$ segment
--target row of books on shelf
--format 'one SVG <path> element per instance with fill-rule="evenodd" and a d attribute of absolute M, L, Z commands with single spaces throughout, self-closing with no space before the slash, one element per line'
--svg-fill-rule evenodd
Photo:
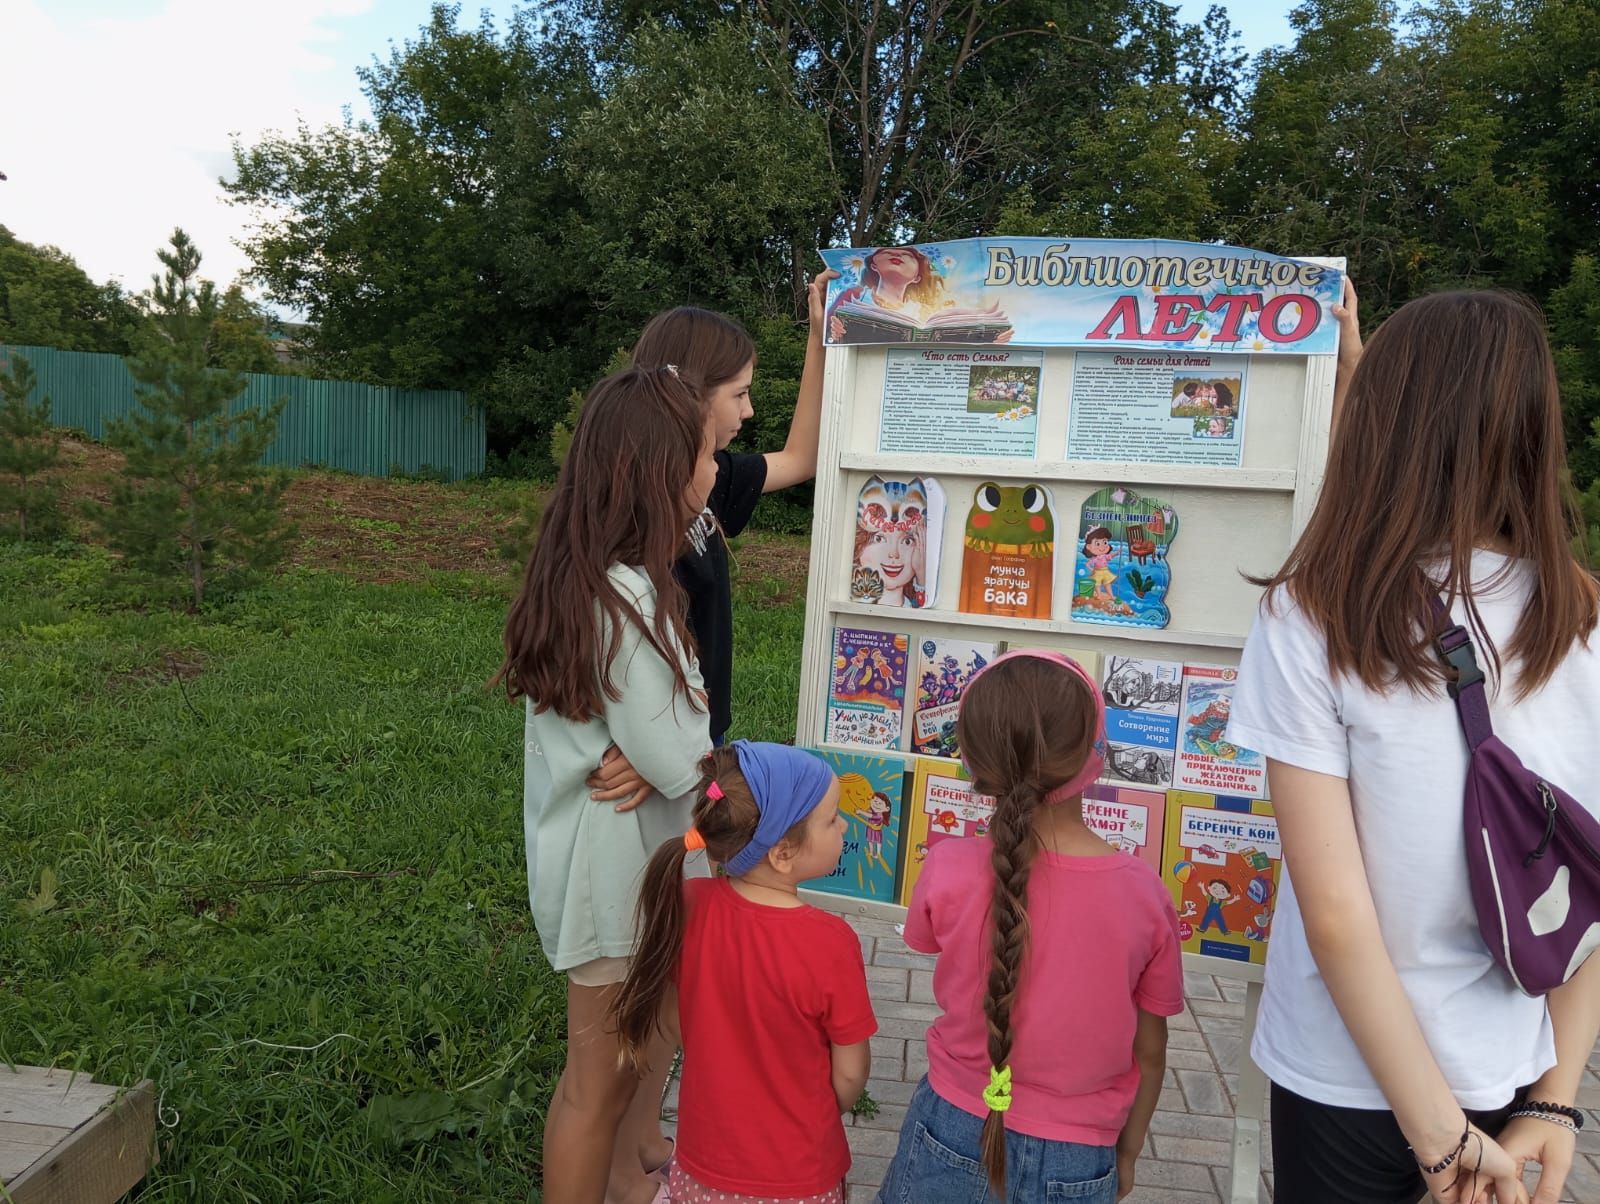
<path fill-rule="evenodd" d="M 1228 743 L 1225 735 L 1236 671 L 1233 667 L 1123 656 L 1065 648 L 1101 685 L 1107 711 L 1107 781 L 1161 791 L 1174 789 L 1252 798 L 1266 797 L 1265 764 L 1259 755 Z M 947 638 L 923 638 L 914 643 L 906 633 L 841 626 L 834 629 L 828 695 L 822 731 L 824 743 L 844 747 L 959 759 L 957 719 L 961 698 L 972 677 L 1009 646 L 1003 643 Z"/>
<path fill-rule="evenodd" d="M 1169 626 L 1172 571 L 1168 556 L 1180 525 L 1174 506 L 1122 485 L 1104 485 L 1083 496 L 1068 527 L 1058 524 L 1053 493 L 1043 481 L 981 481 L 973 490 L 965 516 L 955 571 L 942 566 L 947 502 L 943 487 L 934 476 L 871 476 L 862 487 L 857 501 L 848 600 L 881 609 L 944 610 L 1001 619 L 1050 620 L 1070 617 L 1075 623 L 1158 629 Z M 1059 539 L 1070 539 L 1070 570 L 1058 584 L 1056 564 Z"/>
<path fill-rule="evenodd" d="M 1141 858 L 1159 873 L 1171 894 L 1185 951 L 1261 964 L 1271 928 L 1282 851 L 1269 801 L 1180 790 L 1163 791 L 1101 782 L 1085 791 L 1083 813 L 1086 824 L 1122 854 Z M 992 801 L 973 791 L 959 763 L 938 758 L 852 753 L 834 749 L 816 749 L 841 778 L 841 812 L 848 826 L 841 863 L 829 877 L 807 883 L 808 889 L 853 899 L 907 906 L 929 853 L 944 841 L 985 837 L 993 811 Z"/>
<path fill-rule="evenodd" d="M 1186 950 L 1243 961 L 1261 961 L 1270 930 L 1279 856 L 1276 825 L 1267 799 L 1264 758 L 1227 742 L 1226 729 L 1237 672 L 1233 667 L 1131 657 L 1063 647 L 1099 683 L 1107 715 L 1107 764 L 1104 778 L 1084 794 L 1084 821 L 1123 853 L 1145 859 L 1164 879 L 1173 897 Z M 839 626 L 835 632 L 823 751 L 843 782 L 841 809 L 850 825 L 845 856 L 833 876 L 810 885 L 819 890 L 860 899 L 907 904 L 928 851 L 943 840 L 984 836 L 993 804 L 972 790 L 961 768 L 957 716 L 966 685 L 1008 644 L 943 638 L 922 639 L 914 649 L 906 634 Z"/>

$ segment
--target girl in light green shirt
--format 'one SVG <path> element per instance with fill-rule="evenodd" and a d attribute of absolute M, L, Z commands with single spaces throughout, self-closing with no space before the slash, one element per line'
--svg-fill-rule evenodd
<path fill-rule="evenodd" d="M 498 676 L 512 698 L 526 698 L 524 816 L 532 910 L 546 957 L 567 979 L 568 1053 L 545 1124 L 543 1198 L 550 1204 L 649 1204 L 659 1187 L 646 1169 L 665 1163 L 671 1147 L 660 1131 L 657 1105 L 673 1051 L 666 1037 L 658 1040 L 642 1080 L 621 1060 L 618 1039 L 605 1019 L 634 945 L 634 909 L 644 865 L 663 841 L 686 830 L 701 760 L 711 747 L 703 684 L 685 625 L 686 598 L 671 569 L 715 480 L 714 448 L 703 407 L 672 369 L 628 369 L 598 383 L 587 398 L 505 631 L 506 658 Z M 588 780 L 613 744 L 654 789 L 640 802 L 615 805 L 592 801 Z"/>

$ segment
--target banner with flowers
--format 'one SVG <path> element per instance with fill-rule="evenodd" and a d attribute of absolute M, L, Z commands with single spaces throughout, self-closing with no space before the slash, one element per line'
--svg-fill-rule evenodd
<path fill-rule="evenodd" d="M 1160 240 L 989 238 L 930 244 L 823 250 L 822 259 L 841 274 L 829 287 L 826 337 L 829 344 L 996 343 L 1102 349 L 1328 355 L 1337 351 L 1337 324 L 1330 307 L 1341 297 L 1342 273 L 1334 268 L 1238 247 Z"/>

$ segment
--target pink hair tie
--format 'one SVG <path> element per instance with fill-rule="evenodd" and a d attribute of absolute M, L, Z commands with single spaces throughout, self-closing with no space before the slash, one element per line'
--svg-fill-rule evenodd
<path fill-rule="evenodd" d="M 706 789 L 706 796 L 709 800 L 716 801 L 720 801 L 724 799 L 725 795 L 717 782 L 713 779 Z"/>

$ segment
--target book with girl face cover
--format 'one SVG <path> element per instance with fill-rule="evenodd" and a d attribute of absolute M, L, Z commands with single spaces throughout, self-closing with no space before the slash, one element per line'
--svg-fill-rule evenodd
<path fill-rule="evenodd" d="M 874 475 L 865 483 L 859 495 L 851 574 L 850 595 L 852 601 L 888 607 L 926 608 L 936 604 L 945 507 L 944 493 L 937 480 L 931 477 L 887 478 Z"/>

